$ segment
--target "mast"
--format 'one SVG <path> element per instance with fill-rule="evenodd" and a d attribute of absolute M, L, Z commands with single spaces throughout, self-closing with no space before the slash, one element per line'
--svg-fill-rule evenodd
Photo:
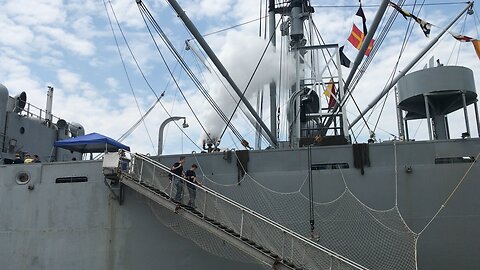
<path fill-rule="evenodd" d="M 270 129 L 273 135 L 277 138 L 277 132 L 276 109 L 276 84 L 273 80 L 270 84 Z M 276 41 L 275 12 L 275 0 L 269 0 L 269 34 L 272 46 L 275 50 L 276 45 Z"/>
<path fill-rule="evenodd" d="M 383 90 L 375 99 L 368 104 L 367 108 L 362 111 L 361 114 L 350 123 L 349 128 L 351 128 L 381 99 L 386 95 L 389 91 L 408 71 L 428 52 L 449 29 L 465 12 L 473 6 L 473 2 L 469 2 L 468 4 L 455 19 L 432 40 L 403 70 L 402 69 L 399 73 Z"/>
<path fill-rule="evenodd" d="M 290 36 L 291 40 L 290 45 L 294 55 L 295 63 L 295 73 L 296 81 L 294 86 L 290 90 L 290 100 L 289 115 L 291 115 L 290 132 L 289 130 L 290 138 L 290 145 L 295 148 L 299 146 L 299 142 L 301 135 L 301 121 L 300 116 L 301 100 L 303 85 L 303 80 L 299 79 L 305 62 L 302 60 L 300 47 L 304 46 L 307 42 L 304 38 L 304 31 L 303 24 L 313 10 L 306 0 L 292 0 L 289 8 L 290 12 L 291 25 L 290 26 Z"/>
<path fill-rule="evenodd" d="M 210 58 L 217 68 L 222 75 L 228 82 L 252 115 L 261 127 L 267 136 L 267 138 L 272 145 L 273 146 L 277 146 L 277 141 L 276 136 L 274 136 L 259 116 L 255 110 L 249 102 L 245 97 L 242 92 L 233 80 L 226 69 L 217 57 L 216 55 L 207 43 L 198 30 L 177 2 L 176 0 L 168 0 L 168 1 L 177 14 L 184 23 L 187 28 L 192 34 L 198 42 L 205 52 Z M 142 0 L 136 0 L 138 4 Z"/>

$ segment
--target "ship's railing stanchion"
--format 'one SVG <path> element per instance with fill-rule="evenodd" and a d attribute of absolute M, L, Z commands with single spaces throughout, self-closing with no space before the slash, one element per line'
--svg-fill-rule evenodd
<path fill-rule="evenodd" d="M 206 213 L 206 209 L 207 195 L 206 191 L 204 191 L 204 195 L 203 210 L 203 219 L 205 219 Z"/>
<path fill-rule="evenodd" d="M 169 198 L 171 199 L 173 195 L 174 178 L 175 177 L 177 177 L 173 175 L 172 176 L 170 180 L 170 185 Z"/>
<path fill-rule="evenodd" d="M 241 218 L 240 231 L 240 236 L 241 238 L 243 234 L 244 218 L 244 210 L 242 210 Z"/>
<path fill-rule="evenodd" d="M 142 180 L 143 170 L 144 162 L 142 158 L 142 161 L 140 171 L 139 181 L 141 184 Z"/>
<path fill-rule="evenodd" d="M 214 209 L 214 213 L 213 217 L 216 219 L 218 215 L 218 197 L 215 197 Z"/>
<path fill-rule="evenodd" d="M 152 185 L 155 185 L 155 167 L 157 166 L 153 166 L 152 179 Z"/>

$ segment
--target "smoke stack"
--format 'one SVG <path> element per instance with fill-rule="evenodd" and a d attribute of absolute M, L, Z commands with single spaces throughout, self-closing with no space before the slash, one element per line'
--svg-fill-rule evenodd
<path fill-rule="evenodd" d="M 52 122 L 52 114 L 53 96 L 53 92 L 54 88 L 50 86 L 48 86 L 47 94 L 46 111 L 46 116 L 45 116 L 49 126 Z"/>

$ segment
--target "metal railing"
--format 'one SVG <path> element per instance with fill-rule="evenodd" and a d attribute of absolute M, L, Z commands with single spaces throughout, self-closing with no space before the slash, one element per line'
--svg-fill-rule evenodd
<path fill-rule="evenodd" d="M 32 104 L 28 103 L 26 103 L 24 108 L 22 108 L 17 106 L 16 105 L 14 110 L 19 112 L 20 115 L 24 115 L 31 118 L 36 118 L 40 120 L 44 124 L 48 125 L 48 121 L 50 121 L 51 120 L 47 119 L 48 116 L 46 111 Z M 60 120 L 60 118 L 55 116 L 51 114 L 52 123 L 56 122 L 56 121 Z"/>
<path fill-rule="evenodd" d="M 247 239 L 279 256 L 281 260 L 306 269 L 367 269 L 359 264 L 336 253 L 326 248 L 296 232 L 291 230 L 207 187 L 199 185 L 178 177 L 178 181 L 196 187 L 196 211 L 201 213 L 201 218 L 209 221 L 213 220 L 234 231 L 238 238 L 243 240 Z M 177 191 L 173 183 L 169 178 L 170 168 L 142 154 L 131 154 L 131 162 L 128 172 L 129 176 L 141 183 L 154 187 L 164 193 L 165 197 L 174 198 Z"/>

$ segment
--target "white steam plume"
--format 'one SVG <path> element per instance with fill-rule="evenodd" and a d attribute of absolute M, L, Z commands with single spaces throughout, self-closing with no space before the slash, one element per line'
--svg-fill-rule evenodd
<path fill-rule="evenodd" d="M 255 36 L 248 37 L 244 33 L 232 32 L 228 36 L 218 56 L 241 91 L 243 92 L 255 69 L 267 45 L 268 41 Z M 245 94 L 246 98 L 253 104 L 252 99 L 256 96 L 257 92 L 273 81 L 277 81 L 277 86 L 280 75 L 280 52 L 274 52 L 273 48 L 268 48 Z M 209 93 L 225 114 L 229 118 L 233 111 L 239 98 L 231 87 L 217 71 L 223 82 L 220 81 L 215 74 L 208 73 L 205 79 L 208 85 Z M 212 137 L 218 138 L 226 125 L 217 113 L 210 106 L 203 111 L 205 112 L 202 116 L 202 120 L 205 124 L 205 127 Z M 293 56 L 282 60 L 286 64 L 293 66 L 294 62 Z M 286 75 L 288 78 L 282 81 L 293 82 L 294 73 Z M 240 109 L 237 109 L 236 114 L 241 113 Z M 294 71 L 294 68 L 288 69 Z"/>

